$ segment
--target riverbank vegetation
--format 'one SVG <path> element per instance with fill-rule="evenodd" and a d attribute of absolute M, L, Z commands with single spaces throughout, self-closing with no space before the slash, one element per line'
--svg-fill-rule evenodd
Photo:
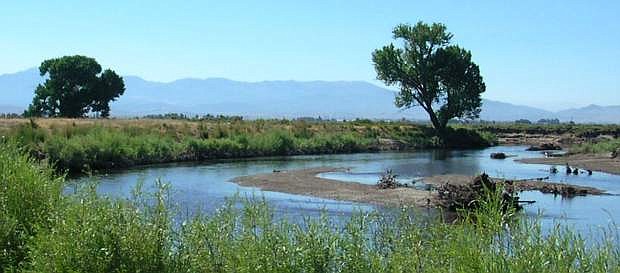
<path fill-rule="evenodd" d="M 620 137 L 620 125 L 614 124 L 573 124 L 569 123 L 553 124 L 530 124 L 491 122 L 485 122 L 483 123 L 474 123 L 466 125 L 468 127 L 477 130 L 497 134 L 530 134 L 553 135 L 561 135 L 570 134 L 580 138 L 595 138 L 602 135 L 606 135 L 618 138 Z"/>
<path fill-rule="evenodd" d="M 619 137 L 614 139 L 610 139 L 597 142 L 593 142 L 585 143 L 571 147 L 569 152 L 572 154 L 595 154 L 610 153 L 614 157 L 620 156 L 620 141 Z"/>
<path fill-rule="evenodd" d="M 400 122 L 374 122 L 366 120 L 350 121 L 260 120 L 246 121 L 239 118 L 211 117 L 211 118 L 186 120 L 180 119 L 126 119 L 114 120 L 86 119 L 9 119 L 0 121 L 0 134 L 16 139 L 37 158 L 44 159 L 53 164 L 60 170 L 67 170 L 72 173 L 129 167 L 146 164 L 231 158 L 312 154 L 351 153 L 385 150 L 403 150 L 421 148 L 444 147 L 429 126 Z M 490 146 L 494 141 L 492 134 L 461 128 L 449 128 L 448 136 L 450 147 L 466 148 Z"/>
<path fill-rule="evenodd" d="M 15 144 L 1 143 L 0 151 L 0 272 L 7 272 L 448 272 L 617 272 L 620 268 L 620 251 L 616 231 L 611 231 L 605 239 L 592 241 L 559 226 L 544 233 L 538 221 L 511 212 L 503 214 L 497 193 L 488 198 L 475 210 L 464 213 L 460 221 L 451 224 L 435 219 L 422 220 L 406 209 L 393 213 L 359 213 L 338 219 L 324 217 L 297 222 L 276 219 L 274 210 L 264 201 L 248 200 L 237 202 L 232 200 L 216 212 L 183 219 L 176 217 L 167 185 L 160 183 L 151 194 L 138 190 L 131 200 L 118 200 L 97 196 L 91 186 L 74 195 L 62 195 L 63 178 L 56 175 L 48 166 L 39 164 Z"/>

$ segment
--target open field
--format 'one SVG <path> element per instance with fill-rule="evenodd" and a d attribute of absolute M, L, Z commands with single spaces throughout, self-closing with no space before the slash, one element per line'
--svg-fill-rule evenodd
<path fill-rule="evenodd" d="M 407 209 L 394 214 L 358 214 L 335 221 L 328 218 L 308 219 L 300 224 L 275 219 L 270 205 L 256 200 L 232 201 L 213 214 L 198 216 L 178 223 L 172 216 L 175 210 L 170 207 L 169 186 L 161 183 L 153 194 L 145 194 L 138 190 L 131 200 L 118 200 L 101 197 L 87 188 L 77 195 L 62 195 L 63 178 L 56 175 L 48 166 L 38 164 L 12 144 L 0 143 L 0 150 L 0 247 L 0 271 L 7 272 L 335 272 L 444 272 L 451 270 L 459 272 L 617 272 L 620 268 L 620 248 L 613 235 L 593 242 L 560 226 L 544 233 L 537 220 L 501 212 L 499 195 L 493 194 L 477 210 L 466 212 L 458 222 L 448 224 L 438 219 L 423 220 Z"/>

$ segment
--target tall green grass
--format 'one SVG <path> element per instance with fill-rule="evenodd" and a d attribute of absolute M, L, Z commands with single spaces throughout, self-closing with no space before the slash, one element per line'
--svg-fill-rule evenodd
<path fill-rule="evenodd" d="M 570 153 L 584 153 L 589 154 L 610 153 L 615 152 L 620 150 L 620 138 L 608 140 L 592 143 L 585 143 L 571 147 L 570 149 Z"/>
<path fill-rule="evenodd" d="M 26 259 L 28 254 L 27 241 L 41 229 L 49 229 L 53 224 L 53 219 L 57 217 L 62 204 L 61 191 L 64 179 L 53 174 L 51 169 L 37 164 L 27 155 L 23 149 L 18 148 L 16 144 L 0 140 L 0 264 L 0 268 L 8 269 L 17 265 Z"/>
<path fill-rule="evenodd" d="M 198 215 L 181 221 L 172 205 L 167 184 L 157 183 L 157 189 L 146 195 L 139 187 L 131 200 L 119 200 L 97 196 L 92 185 L 74 195 L 61 195 L 63 177 L 57 176 L 45 166 L 39 166 L 13 144 L 0 145 L 0 176 L 3 189 L 0 193 L 0 272 L 501 272 L 620 272 L 620 249 L 617 241 L 603 239 L 593 242 L 558 225 L 550 231 L 543 231 L 538 221 L 518 215 L 511 217 L 501 211 L 501 202 L 496 192 L 480 202 L 477 210 L 464 213 L 462 220 L 449 224 L 437 219 L 422 219 L 406 207 L 395 213 L 360 213 L 338 219 L 326 217 L 308 218 L 302 222 L 289 222 L 276 216 L 275 212 L 265 201 L 250 199 L 241 201 L 233 199 L 217 211 L 207 215 Z"/>
<path fill-rule="evenodd" d="M 391 139 L 401 141 L 404 149 L 438 147 L 445 147 L 434 135 L 430 128 L 411 124 L 378 122 L 314 122 L 280 120 L 232 121 L 181 121 L 175 120 L 153 121 L 129 121 L 125 120 L 87 123 L 72 121 L 37 120 L 47 126 L 39 125 L 35 119 L 17 126 L 8 132 L 9 136 L 16 139 L 37 158 L 46 159 L 60 170 L 67 170 L 72 173 L 121 168 L 147 164 L 173 162 L 246 157 L 367 152 L 390 148 L 382 146 L 381 139 Z M 453 147 L 484 147 L 493 144 L 492 135 L 461 128 L 450 131 L 448 144 Z"/>

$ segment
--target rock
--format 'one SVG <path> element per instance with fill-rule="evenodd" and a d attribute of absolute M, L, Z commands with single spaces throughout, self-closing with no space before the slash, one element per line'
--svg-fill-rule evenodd
<path fill-rule="evenodd" d="M 533 145 L 528 148 L 527 151 L 536 151 L 555 150 L 561 150 L 562 148 L 558 145 L 554 143 L 542 143 L 536 146 Z"/>
<path fill-rule="evenodd" d="M 496 152 L 498 153 L 492 153 L 490 154 L 490 158 L 495 159 L 504 159 L 506 158 L 506 154 L 501 152 Z"/>

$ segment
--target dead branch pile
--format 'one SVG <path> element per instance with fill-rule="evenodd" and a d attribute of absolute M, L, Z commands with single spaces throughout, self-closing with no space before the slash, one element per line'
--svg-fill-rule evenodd
<path fill-rule="evenodd" d="M 471 183 L 456 184 L 447 183 L 438 187 L 439 205 L 450 210 L 465 209 L 470 209 L 475 208 L 479 205 L 478 201 L 497 190 L 498 184 L 491 179 L 486 173 L 480 175 L 475 177 Z M 514 197 L 511 193 L 510 184 L 506 183 L 506 189 L 502 196 L 505 207 L 514 206 L 518 208 L 518 197 Z"/>
<path fill-rule="evenodd" d="M 398 176 L 394 174 L 393 174 L 392 170 L 387 170 L 385 174 L 383 174 L 377 183 L 377 187 L 380 189 L 392 189 L 407 186 L 403 184 L 398 182 L 396 178 Z"/>

